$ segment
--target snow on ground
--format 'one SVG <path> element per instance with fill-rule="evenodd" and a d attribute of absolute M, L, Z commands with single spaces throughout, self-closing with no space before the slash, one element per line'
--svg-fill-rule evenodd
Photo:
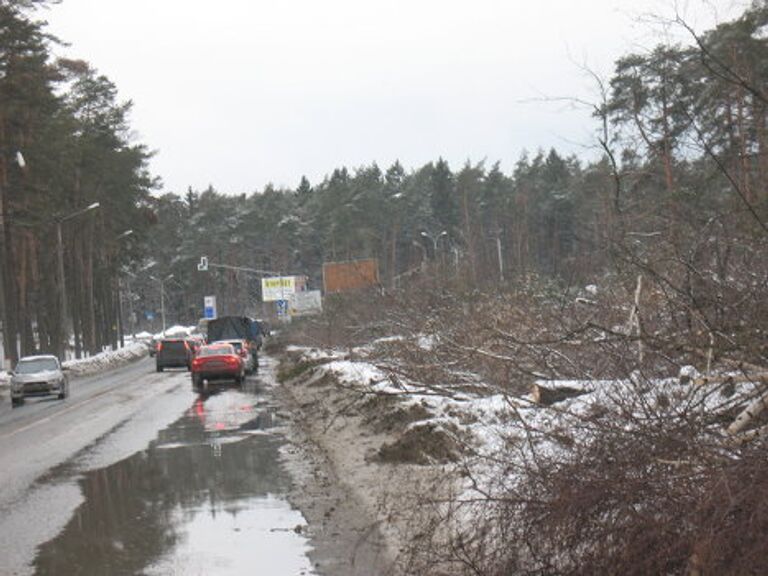
<path fill-rule="evenodd" d="M 134 342 L 116 350 L 110 350 L 85 358 L 70 360 L 63 363 L 63 366 L 73 374 L 81 375 L 93 373 L 109 369 L 140 358 L 147 354 L 148 349 L 146 344 L 142 342 Z"/>
<path fill-rule="evenodd" d="M 419 405 L 427 409 L 432 416 L 426 419 L 415 422 L 412 426 L 432 425 L 444 430 L 450 425 L 463 428 L 474 435 L 478 444 L 496 448 L 498 444 L 497 429 L 501 422 L 507 421 L 510 416 L 511 406 L 509 397 L 498 394 L 487 395 L 464 393 L 455 393 L 450 396 L 437 395 L 421 386 L 411 384 L 401 378 L 396 381 L 397 385 L 390 380 L 385 369 L 365 360 L 364 352 L 370 350 L 370 346 L 355 348 L 355 355 L 361 355 L 361 360 L 352 360 L 343 352 L 336 350 L 324 350 L 294 346 L 290 346 L 287 351 L 301 354 L 308 361 L 327 361 L 316 368 L 316 374 L 332 374 L 342 385 L 357 387 L 362 391 L 369 390 L 376 393 L 396 395 L 403 407 Z M 425 338 L 418 335 L 418 345 L 423 346 Z M 383 339 L 388 342 L 403 340 L 398 337 Z"/>
<path fill-rule="evenodd" d="M 131 336 L 125 336 L 125 346 L 116 350 L 106 350 L 98 354 L 84 358 L 67 360 L 62 363 L 65 368 L 74 375 L 86 375 L 110 369 L 131 361 L 136 360 L 146 355 L 148 350 L 147 345 L 152 338 L 163 338 L 163 333 L 152 334 L 148 332 L 142 332 Z M 197 328 L 177 325 L 165 330 L 165 337 L 185 337 L 193 333 Z M 9 387 L 11 375 L 6 371 L 0 371 L 0 387 Z"/>
<path fill-rule="evenodd" d="M 196 327 L 175 325 L 167 329 L 163 332 L 160 332 L 154 335 L 155 339 L 167 338 L 171 338 L 186 337 L 192 334 L 196 329 Z"/>
<path fill-rule="evenodd" d="M 347 360 L 334 360 L 323 366 L 321 370 L 332 372 L 340 382 L 356 385 L 375 385 L 386 379 L 384 372 L 375 366 L 366 362 L 353 361 Z"/>
<path fill-rule="evenodd" d="M 593 381 L 578 380 L 538 381 L 538 385 L 552 389 L 565 388 L 584 392 L 576 396 L 566 398 L 550 406 L 538 405 L 532 395 L 518 396 L 500 394 L 490 386 L 486 386 L 487 394 L 476 392 L 484 387 L 473 387 L 474 392 L 464 391 L 442 395 L 409 382 L 401 375 L 391 380 L 385 367 L 377 366 L 366 358 L 373 345 L 354 348 L 352 357 L 339 351 L 291 347 L 291 352 L 300 352 L 307 360 L 324 361 L 316 369 L 316 374 L 331 374 L 345 387 L 357 387 L 363 392 L 395 395 L 403 408 L 415 405 L 425 407 L 431 416 L 412 423 L 411 427 L 430 425 L 448 433 L 468 435 L 477 455 L 478 475 L 491 477 L 493 470 L 482 462 L 495 462 L 494 456 L 512 441 L 526 454 L 536 453 L 537 457 L 566 457 L 570 446 L 558 439 L 563 435 L 551 433 L 564 430 L 577 443 L 597 431 L 589 422 L 595 414 L 609 412 L 618 414 L 630 408 L 637 423 L 661 416 L 672 418 L 694 413 L 711 416 L 740 409 L 762 388 L 760 383 L 739 380 L 736 373 L 730 382 L 723 382 L 722 376 L 716 382 L 697 380 L 698 373 L 688 368 L 681 377 L 647 380 L 635 373 L 630 379 Z M 422 348 L 427 348 L 424 336 L 416 336 L 415 344 Z M 722 424 L 711 418 L 713 430 L 718 431 Z M 394 337 L 385 341 L 398 341 L 402 338 Z"/>
<path fill-rule="evenodd" d="M 438 342 L 438 337 L 435 335 L 420 335 L 417 340 L 417 343 L 419 347 L 425 350 L 432 350 Z"/>
<path fill-rule="evenodd" d="M 344 352 L 336 350 L 325 350 L 316 348 L 304 347 L 291 345 L 286 348 L 287 352 L 294 353 L 300 353 L 304 359 L 311 361 L 318 361 L 344 358 L 346 355 Z"/>
<path fill-rule="evenodd" d="M 413 504 L 441 496 L 449 503 L 439 514 L 451 514 L 452 527 L 472 529 L 478 517 L 486 515 L 488 496 L 514 493 L 526 480 L 526 475 L 540 463 L 569 458 L 574 446 L 600 438 L 602 419 L 616 417 L 621 429 L 633 435 L 634 429 L 667 417 L 686 421 L 693 415 L 705 415 L 714 439 L 722 432 L 726 414 L 731 417 L 767 385 L 748 381 L 743 374 L 719 374 L 717 379 L 704 379 L 694 369 L 686 369 L 674 377 L 650 380 L 637 372 L 625 379 L 594 381 L 577 380 L 537 381 L 538 386 L 563 393 L 561 400 L 550 405 L 537 404 L 534 394 L 508 395 L 472 374 L 461 374 L 460 381 L 468 386 L 409 381 L 396 349 L 402 339 L 403 345 L 429 350 L 430 342 L 417 335 L 404 338 L 388 338 L 378 350 L 374 344 L 341 351 L 289 346 L 290 354 L 312 365 L 286 387 L 314 440 L 372 517 L 379 519 L 392 550 L 407 549 L 413 533 L 421 533 L 421 521 L 430 522 L 430 516 L 422 518 L 423 509 Z M 444 457 L 443 447 L 460 451 L 458 463 Z M 419 447 L 427 448 L 418 460 Z M 563 389 L 578 393 L 569 397 Z M 397 343 L 393 351 L 386 344 Z"/>
<path fill-rule="evenodd" d="M 138 359 L 146 355 L 148 350 L 146 342 L 137 340 L 132 342 L 129 340 L 125 347 L 114 350 L 107 350 L 96 355 L 79 359 L 74 359 L 66 361 L 62 363 L 63 367 L 71 374 L 76 376 L 91 374 L 110 369 Z M 0 371 L 0 388 L 6 388 L 10 386 L 11 374 L 6 371 Z"/>
<path fill-rule="evenodd" d="M 147 354 L 147 343 L 152 338 L 161 339 L 164 333 L 151 334 L 147 332 L 143 332 L 131 337 L 125 337 L 126 346 L 115 350 L 107 350 L 94 356 L 66 361 L 62 364 L 74 374 L 88 374 L 106 370 L 137 359 Z M 195 331 L 195 327 L 175 325 L 165 331 L 165 337 L 186 337 Z"/>

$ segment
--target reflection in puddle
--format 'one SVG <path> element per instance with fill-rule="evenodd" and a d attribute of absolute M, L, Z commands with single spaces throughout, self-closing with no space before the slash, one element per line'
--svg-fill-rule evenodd
<path fill-rule="evenodd" d="M 175 521 L 183 527 L 183 538 L 171 555 L 150 567 L 144 574 L 162 576 L 169 574 L 190 575 L 236 575 L 261 574 L 287 575 L 310 574 L 307 558 L 296 554 L 297 544 L 301 539 L 294 530 L 295 526 L 304 524 L 301 515 L 290 508 L 284 500 L 267 497 L 258 499 L 241 501 L 242 509 L 227 508 L 214 513 L 205 507 L 192 511 L 176 510 Z M 189 514 L 195 517 L 190 521 Z"/>
<path fill-rule="evenodd" d="M 304 525 L 303 517 L 282 499 L 291 480 L 278 464 L 279 437 L 263 433 L 274 425 L 271 413 L 257 405 L 258 397 L 235 390 L 229 390 L 197 400 L 185 416 L 159 434 L 149 448 L 111 466 L 87 473 L 81 482 L 85 500 L 60 536 L 40 547 L 35 563 L 37 574 L 251 574 L 312 574 L 306 554 L 308 544 L 296 527 Z"/>

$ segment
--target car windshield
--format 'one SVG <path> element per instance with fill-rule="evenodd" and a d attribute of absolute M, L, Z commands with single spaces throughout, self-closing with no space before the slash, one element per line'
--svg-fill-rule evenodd
<path fill-rule="evenodd" d="M 231 346 L 217 346 L 215 347 L 208 347 L 202 348 L 199 355 L 202 356 L 231 355 L 235 354 L 234 353 L 234 348 Z"/>
<path fill-rule="evenodd" d="M 37 359 L 21 360 L 16 367 L 16 372 L 20 374 L 28 374 L 51 370 L 56 370 L 59 368 L 57 360 L 50 358 L 35 358 Z"/>

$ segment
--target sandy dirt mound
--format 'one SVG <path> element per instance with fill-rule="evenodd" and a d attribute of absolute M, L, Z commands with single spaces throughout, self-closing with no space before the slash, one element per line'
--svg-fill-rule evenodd
<path fill-rule="evenodd" d="M 330 361 L 326 358 L 310 358 L 300 353 L 285 353 L 282 358 L 278 379 L 282 382 L 279 392 L 286 407 L 292 412 L 300 433 L 309 444 L 307 457 L 315 463 L 314 468 L 299 479 L 297 504 L 307 516 L 311 526 L 319 519 L 317 533 L 312 536 L 321 552 L 317 559 L 322 574 L 408 574 L 407 551 L 422 518 L 414 513 L 426 500 L 435 497 L 437 486 L 445 486 L 445 468 L 440 464 L 454 460 L 457 448 L 447 436 L 429 422 L 420 425 L 429 415 L 425 408 L 415 405 L 401 405 L 397 398 L 356 391 L 322 368 Z M 331 566 L 328 552 L 329 540 L 334 541 L 338 561 Z M 338 541 L 347 539 L 347 546 Z"/>

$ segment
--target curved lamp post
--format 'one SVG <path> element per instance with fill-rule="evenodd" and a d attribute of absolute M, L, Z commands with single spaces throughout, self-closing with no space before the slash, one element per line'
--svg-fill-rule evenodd
<path fill-rule="evenodd" d="M 64 257 L 62 233 L 62 224 L 99 207 L 100 202 L 94 202 L 88 206 L 62 217 L 56 218 L 57 249 L 60 307 L 60 319 L 61 333 L 58 344 L 59 350 L 57 351 L 60 359 L 63 361 L 67 346 L 68 336 L 66 325 L 67 314 L 66 309 L 67 304 L 66 299 L 64 264 Z"/>
<path fill-rule="evenodd" d="M 160 279 L 154 276 L 149 276 L 149 278 L 158 282 L 160 286 L 161 311 L 162 331 L 163 338 L 165 337 L 166 325 L 165 306 L 164 285 L 166 281 L 170 280 L 175 276 L 172 274 Z"/>
<path fill-rule="evenodd" d="M 117 315 L 118 327 L 119 347 L 124 347 L 124 331 L 122 296 L 121 278 L 118 270 L 117 281 L 117 302 L 118 306 Z M 115 242 L 131 236 L 134 232 L 132 229 L 128 229 L 115 237 Z"/>

